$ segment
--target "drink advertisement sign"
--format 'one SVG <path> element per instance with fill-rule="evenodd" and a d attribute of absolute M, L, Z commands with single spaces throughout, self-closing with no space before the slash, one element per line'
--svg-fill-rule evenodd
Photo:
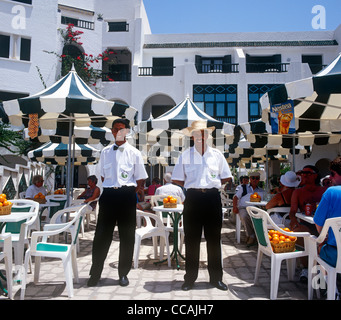
<path fill-rule="evenodd" d="M 293 100 L 288 100 L 286 102 L 270 106 L 270 121 L 272 129 L 272 134 L 291 134 L 295 133 L 295 127 L 294 108 L 294 104 Z"/>

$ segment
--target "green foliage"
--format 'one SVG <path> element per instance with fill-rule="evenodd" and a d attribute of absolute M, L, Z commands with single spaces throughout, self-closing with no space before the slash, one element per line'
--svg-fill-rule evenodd
<path fill-rule="evenodd" d="M 31 142 L 27 141 L 24 140 L 22 131 L 17 132 L 10 129 L 9 125 L 6 124 L 0 121 L 0 147 L 1 147 L 7 150 L 16 155 L 23 155 L 27 154 L 28 149 L 31 147 Z"/>
<path fill-rule="evenodd" d="M 103 61 L 108 61 L 110 56 L 115 54 L 114 50 L 109 50 L 95 56 L 91 54 L 86 53 L 81 51 L 83 43 L 80 40 L 83 33 L 82 31 L 74 30 L 74 25 L 69 23 L 65 30 L 59 28 L 59 31 L 63 40 L 63 53 L 61 54 L 54 52 L 44 51 L 48 53 L 56 55 L 62 63 L 61 72 L 61 76 L 65 76 L 71 69 L 73 64 L 78 74 L 87 84 L 91 85 L 96 86 L 98 80 L 102 78 L 102 70 L 100 62 Z M 108 78 L 109 81 L 115 81 L 112 79 Z"/>

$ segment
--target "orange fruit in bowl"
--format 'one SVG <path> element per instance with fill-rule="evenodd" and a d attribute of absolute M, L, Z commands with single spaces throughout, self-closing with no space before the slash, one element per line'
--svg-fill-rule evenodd
<path fill-rule="evenodd" d="M 12 203 L 6 200 L 1 204 L 4 206 L 8 206 Z"/>
<path fill-rule="evenodd" d="M 177 203 L 177 199 L 175 198 L 171 198 L 169 201 L 169 202 L 175 204 L 173 203 Z"/>
<path fill-rule="evenodd" d="M 277 238 L 273 238 L 271 241 L 272 244 L 278 244 L 279 243 L 279 239 Z"/>
<path fill-rule="evenodd" d="M 168 198 L 164 198 L 163 201 L 163 203 L 168 203 L 168 201 L 169 203 Z"/>
<path fill-rule="evenodd" d="M 6 197 L 3 197 L 1 194 L 0 196 L 0 201 L 2 204 L 5 200 L 6 202 Z"/>
<path fill-rule="evenodd" d="M 283 241 L 287 238 L 283 235 L 281 236 L 279 236 L 280 241 Z"/>

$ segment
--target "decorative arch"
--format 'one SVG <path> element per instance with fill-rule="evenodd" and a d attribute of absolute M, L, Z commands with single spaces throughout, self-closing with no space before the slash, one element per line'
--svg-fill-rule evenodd
<path fill-rule="evenodd" d="M 155 118 L 161 115 L 172 108 L 176 105 L 176 102 L 169 96 L 165 94 L 161 93 L 157 93 L 147 98 L 143 104 L 142 111 L 142 121 L 149 119 L 151 115 Z"/>

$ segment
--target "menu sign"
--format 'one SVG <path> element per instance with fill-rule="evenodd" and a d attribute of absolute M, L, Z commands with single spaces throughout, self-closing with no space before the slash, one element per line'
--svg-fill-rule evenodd
<path fill-rule="evenodd" d="M 294 106 L 294 102 L 291 100 L 286 101 L 286 102 L 270 106 L 270 121 L 272 129 L 272 134 L 291 134 L 295 133 L 295 129 Z"/>

